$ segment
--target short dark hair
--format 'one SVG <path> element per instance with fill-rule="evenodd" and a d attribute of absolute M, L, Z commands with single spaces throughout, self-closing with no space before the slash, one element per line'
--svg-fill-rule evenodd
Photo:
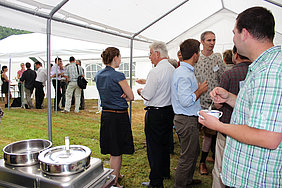
<path fill-rule="evenodd" d="M 26 65 L 26 68 L 30 68 L 31 66 L 32 65 L 28 62 L 24 65 Z"/>
<path fill-rule="evenodd" d="M 76 60 L 80 66 L 82 65 L 81 60 Z"/>
<path fill-rule="evenodd" d="M 72 55 L 69 59 L 69 62 L 71 62 L 75 61 L 75 59 Z"/>
<path fill-rule="evenodd" d="M 39 65 L 42 66 L 42 63 L 38 61 L 37 62 L 36 60 L 35 65 Z"/>
<path fill-rule="evenodd" d="M 182 56 L 183 60 L 187 60 L 191 58 L 195 53 L 199 53 L 200 47 L 199 49 L 200 45 L 200 42 L 198 40 L 192 39 L 188 39 L 186 40 L 180 44 L 180 49 Z"/>
<path fill-rule="evenodd" d="M 234 64 L 232 61 L 232 51 L 231 50 L 227 50 L 223 52 L 223 58 L 226 64 Z"/>
<path fill-rule="evenodd" d="M 108 47 L 107 49 L 102 52 L 101 56 L 104 64 L 106 65 L 110 65 L 112 62 L 114 58 L 115 57 L 120 55 L 120 52 L 118 48 L 112 47 Z"/>
<path fill-rule="evenodd" d="M 274 26 L 275 28 L 275 23 L 274 18 L 271 12 L 265 8 L 261 7 L 253 7 L 244 11 L 237 16 L 236 21 L 237 19 L 236 28 L 238 29 L 239 33 L 241 33 L 243 28 L 244 28 L 255 38 L 259 40 L 262 39 L 267 39 L 271 41 L 273 41 L 273 40 L 275 33 Z"/>
<path fill-rule="evenodd" d="M 237 49 L 235 45 L 234 46 L 232 51 L 234 55 L 236 52 L 240 58 L 241 59 L 245 59 L 249 60 L 249 58 L 245 56 L 241 55 L 237 52 Z"/>
<path fill-rule="evenodd" d="M 55 63 L 58 63 L 59 60 L 60 62 L 61 58 L 57 57 L 56 59 L 55 57 Z"/>

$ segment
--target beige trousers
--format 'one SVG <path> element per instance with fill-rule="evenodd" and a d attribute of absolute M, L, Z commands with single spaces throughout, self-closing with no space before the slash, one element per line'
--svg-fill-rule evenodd
<path fill-rule="evenodd" d="M 69 112 L 71 107 L 71 102 L 73 93 L 75 90 L 75 108 L 74 112 L 78 113 L 79 111 L 80 103 L 81 93 L 81 89 L 77 84 L 77 82 L 69 82 L 68 87 L 67 85 L 66 95 L 66 99 L 65 110 Z"/>
<path fill-rule="evenodd" d="M 222 162 L 223 154 L 226 142 L 226 138 L 220 133 L 219 132 L 217 133 L 216 146 L 215 161 L 213 171 L 212 170 L 213 181 L 212 188 L 225 188 L 225 184 L 224 186 L 221 180 L 220 175 L 222 167 Z"/>

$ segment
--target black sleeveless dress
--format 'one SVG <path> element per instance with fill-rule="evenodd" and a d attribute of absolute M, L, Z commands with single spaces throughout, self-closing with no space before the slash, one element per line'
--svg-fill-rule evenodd
<path fill-rule="evenodd" d="M 1 87 L 1 91 L 4 95 L 4 93 L 8 93 L 8 82 L 6 82 L 5 78 L 2 77 L 2 73 L 1 75 L 2 84 Z"/>

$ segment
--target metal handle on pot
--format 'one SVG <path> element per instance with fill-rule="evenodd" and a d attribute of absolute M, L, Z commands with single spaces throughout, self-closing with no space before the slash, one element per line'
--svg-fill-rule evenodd
<path fill-rule="evenodd" d="M 65 138 L 65 149 L 67 154 L 70 154 L 70 143 L 69 138 L 67 135 Z"/>

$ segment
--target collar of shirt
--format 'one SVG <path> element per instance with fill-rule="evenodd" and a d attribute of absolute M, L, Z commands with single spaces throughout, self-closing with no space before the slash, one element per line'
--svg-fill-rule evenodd
<path fill-rule="evenodd" d="M 194 67 L 188 63 L 182 61 L 181 63 L 180 61 L 180 66 L 183 66 L 194 72 Z"/>
<path fill-rule="evenodd" d="M 233 68 L 240 67 L 247 66 L 251 65 L 251 62 L 249 61 L 243 61 L 233 66 Z"/>
<path fill-rule="evenodd" d="M 203 54 L 202 55 L 202 50 L 200 53 L 200 57 L 205 58 L 212 59 L 216 56 L 215 53 L 210 54 L 212 55 L 206 56 Z"/>
<path fill-rule="evenodd" d="M 114 68 L 110 66 L 106 66 L 106 68 L 104 69 L 109 70 L 116 70 Z"/>
<path fill-rule="evenodd" d="M 166 62 L 167 61 L 169 60 L 167 59 L 163 59 L 160 61 L 159 62 L 155 67 L 160 66 Z"/>
<path fill-rule="evenodd" d="M 281 51 L 281 46 L 276 46 L 272 47 L 263 52 L 249 67 L 249 70 L 253 72 L 255 70 L 261 66 L 261 63 L 259 62 L 263 61 L 266 57 L 267 58 L 266 54 L 276 53 L 280 51 Z"/>

